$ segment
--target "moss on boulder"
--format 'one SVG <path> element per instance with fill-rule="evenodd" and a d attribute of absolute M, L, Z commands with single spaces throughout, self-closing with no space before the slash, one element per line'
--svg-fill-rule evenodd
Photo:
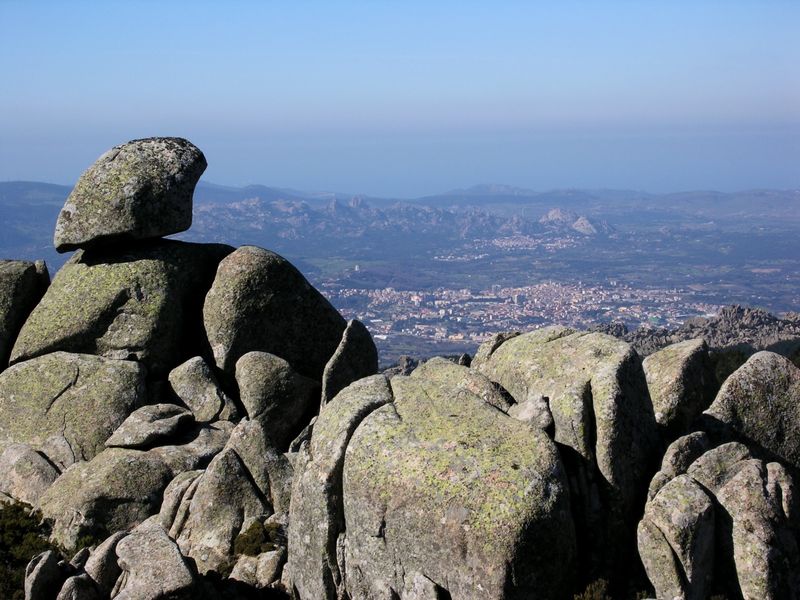
<path fill-rule="evenodd" d="M 275 253 L 253 246 L 242 246 L 220 262 L 215 281 L 206 298 L 203 312 L 206 331 L 218 368 L 233 374 L 237 360 L 250 351 L 268 352 L 285 359 L 298 373 L 320 381 L 326 364 L 338 346 L 346 326 L 345 320 L 291 263 Z"/>
<path fill-rule="evenodd" d="M 55 228 L 54 243 L 59 252 L 101 244 L 159 237 L 183 231 L 189 228 L 192 222 L 192 197 L 196 183 L 207 165 L 203 152 L 186 140 L 179 138 L 149 138 L 129 142 L 115 147 L 103 154 L 79 179 L 59 215 Z"/>
<path fill-rule="evenodd" d="M 118 361 L 87 355 L 55 352 L 12 366 L 0 375 L 0 449 L 15 443 L 24 443 L 41 450 L 55 463 L 66 466 L 78 460 L 89 460 L 103 449 L 105 441 L 132 411 L 144 403 L 146 395 L 145 384 L 145 370 L 142 365 L 129 361 Z"/>
<path fill-rule="evenodd" d="M 800 369 L 783 356 L 770 352 L 758 352 L 751 357 L 725 381 L 712 405 L 704 413 L 708 425 L 713 429 L 715 424 L 719 424 L 728 432 L 745 443 L 767 451 L 795 468 L 800 468 Z"/>
<path fill-rule="evenodd" d="M 410 377 L 396 376 L 390 381 L 395 401 L 370 413 L 355 431 L 346 451 L 343 476 L 343 499 L 346 541 L 344 545 L 347 590 L 354 597 L 378 597 L 382 585 L 400 593 L 405 587 L 401 573 L 420 573 L 455 597 L 474 597 L 477 588 L 486 599 L 561 598 L 571 589 L 575 542 L 565 473 L 556 447 L 546 434 L 509 417 L 484 399 L 497 393 L 492 383 L 463 367 L 437 360 L 418 369 Z"/>
<path fill-rule="evenodd" d="M 15 363 L 58 350 L 91 354 L 118 359 L 134 359 L 144 363 L 153 374 L 165 373 L 178 364 L 184 356 L 198 354 L 202 343 L 198 320 L 203 297 L 211 284 L 217 263 L 232 249 L 223 245 L 161 241 L 139 244 L 126 250 L 89 250 L 76 253 L 58 273 L 44 297 L 23 326 L 12 352 L 11 362 Z"/>

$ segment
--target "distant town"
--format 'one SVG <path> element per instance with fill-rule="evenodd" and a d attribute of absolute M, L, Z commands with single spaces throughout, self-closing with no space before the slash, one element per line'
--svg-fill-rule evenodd
<path fill-rule="evenodd" d="M 428 347 L 432 353 L 449 347 L 452 351 L 472 349 L 496 332 L 532 329 L 555 323 L 586 329 L 598 323 L 620 321 L 631 327 L 646 325 L 676 327 L 691 317 L 716 314 L 720 306 L 695 297 L 696 292 L 690 289 L 640 289 L 612 280 L 605 286 L 590 285 L 580 281 L 573 284 L 549 282 L 521 287 L 495 287 L 475 293 L 468 289 L 438 289 L 430 291 L 397 290 L 390 287 L 379 289 L 339 288 L 334 283 L 322 284 L 324 293 L 346 318 L 358 318 L 367 325 L 381 349 L 383 362 L 390 362 L 398 357 L 398 348 L 414 348 L 413 339 L 419 340 L 418 351 L 424 355 Z"/>

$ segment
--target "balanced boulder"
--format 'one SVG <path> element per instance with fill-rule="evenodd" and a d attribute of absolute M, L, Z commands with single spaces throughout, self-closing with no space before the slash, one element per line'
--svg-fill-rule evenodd
<path fill-rule="evenodd" d="M 55 230 L 54 243 L 59 252 L 105 243 L 153 238 L 180 232 L 190 228 L 192 220 L 192 197 L 196 183 L 207 166 L 203 153 L 187 140 L 179 138 L 149 138 L 129 142 L 113 148 L 101 156 L 79 179 L 58 217 Z"/>
<path fill-rule="evenodd" d="M 187 350 L 196 355 L 200 330 L 198 322 L 203 296 L 210 285 L 217 262 L 231 250 L 226 245 L 194 244 L 166 240 L 161 242 L 143 243 L 126 250 L 88 250 L 77 253 L 58 273 L 44 297 L 23 326 L 12 352 L 11 362 L 15 363 L 58 350 L 91 354 L 118 359 L 132 359 L 143 362 L 153 374 L 166 373 L 181 361 Z"/>
<path fill-rule="evenodd" d="M 206 332 L 218 368 L 232 374 L 240 357 L 251 351 L 269 352 L 285 359 L 298 373 L 320 381 L 326 364 L 338 346 L 346 326 L 345 320 L 291 263 L 275 253 L 253 246 L 242 246 L 220 262 L 214 282 L 206 298 L 203 313 Z"/>
<path fill-rule="evenodd" d="M 136 362 L 110 360 L 95 356 L 55 352 L 12 366 L 0 375 L 0 449 L 15 443 L 24 443 L 43 451 L 56 465 L 67 466 L 78 460 L 89 460 L 104 448 L 104 443 L 131 412 L 143 404 L 146 397 L 144 368 Z"/>

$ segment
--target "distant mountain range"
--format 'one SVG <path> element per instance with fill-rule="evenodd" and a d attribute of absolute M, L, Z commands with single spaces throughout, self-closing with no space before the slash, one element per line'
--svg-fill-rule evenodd
<path fill-rule="evenodd" d="M 484 240 L 513 236 L 578 236 L 602 238 L 616 235 L 617 229 L 658 222 L 662 228 L 711 228 L 722 222 L 746 224 L 755 216 L 760 224 L 773 220 L 777 224 L 800 219 L 800 191 L 757 190 L 730 194 L 715 192 L 689 192 L 663 195 L 621 190 L 558 190 L 539 192 L 501 185 L 483 185 L 415 199 L 384 198 L 324 192 L 308 192 L 257 185 L 233 187 L 200 182 L 195 193 L 195 217 L 192 229 L 179 237 L 201 240 L 259 244 L 294 257 L 322 256 L 345 253 L 387 257 L 442 248 L 462 240 Z M 51 237 L 56 217 L 71 187 L 37 182 L 0 182 L 0 257 L 44 258 L 56 268 L 66 259 L 53 251 Z"/>

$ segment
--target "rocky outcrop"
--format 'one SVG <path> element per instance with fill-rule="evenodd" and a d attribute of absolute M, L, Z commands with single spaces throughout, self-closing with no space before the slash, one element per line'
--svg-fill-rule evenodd
<path fill-rule="evenodd" d="M 644 502 L 644 491 L 655 467 L 660 443 L 653 409 L 639 357 L 626 343 L 600 333 L 575 332 L 563 327 L 548 327 L 528 333 L 490 340 L 476 354 L 471 367 L 506 389 L 516 402 L 513 413 L 546 428 L 553 422 L 553 439 L 559 444 L 569 477 L 572 506 L 578 526 L 581 563 L 589 575 L 609 577 L 609 571 L 617 567 L 626 538 L 631 537 Z"/>
<path fill-rule="evenodd" d="M 793 360 L 800 367 L 800 321 L 789 313 L 782 319 L 761 309 L 732 305 L 721 308 L 717 315 L 710 317 L 697 317 L 690 319 L 676 329 L 642 327 L 631 332 L 621 331 L 615 334 L 632 344 L 641 355 L 648 355 L 671 344 L 699 338 L 707 340 L 718 386 L 754 353 L 763 350 L 775 352 Z"/>
<path fill-rule="evenodd" d="M 49 275 L 43 262 L 38 264 L 26 261 L 1 260 L 0 265 L 0 371 L 6 368 L 14 342 L 25 320 L 41 298 L 49 284 Z"/>
<path fill-rule="evenodd" d="M 25 444 L 12 444 L 6 448 L 0 457 L 0 492 L 14 499 L 29 505 L 35 505 L 39 498 L 60 475 L 59 469 L 44 455 Z"/>
<path fill-rule="evenodd" d="M 188 348 L 198 354 L 199 325 L 196 321 L 205 292 L 210 286 L 216 264 L 231 248 L 220 245 L 192 244 L 174 241 L 159 241 L 124 249 L 80 251 L 58 272 L 46 294 L 23 326 L 12 352 L 11 362 L 15 363 L 56 351 L 92 354 L 115 359 L 135 360 L 145 365 L 152 374 L 165 374 L 179 363 Z"/>
<path fill-rule="evenodd" d="M 188 243 L 157 238 L 186 229 L 191 221 L 192 192 L 205 163 L 202 153 L 183 139 L 157 138 L 132 142 L 112 149 L 82 176 L 61 212 L 55 236 L 58 250 L 80 248 L 56 276 L 48 291 L 45 265 L 17 262 L 0 264 L 0 348 L 13 364 L 0 375 L 0 491 L 2 498 L 32 503 L 52 529 L 52 540 L 66 549 L 106 540 L 95 549 L 84 548 L 69 562 L 41 558 L 31 565 L 30 589 L 46 589 L 47 598 L 161 598 L 237 596 L 243 588 L 279 588 L 286 559 L 291 491 L 299 442 L 285 455 L 293 438 L 310 439 L 324 388 L 327 400 L 352 382 L 377 371 L 377 352 L 367 329 L 357 321 L 346 322 L 289 262 L 265 249 Z M 0 354 L 0 371 L 7 359 Z"/>
<path fill-rule="evenodd" d="M 545 435 L 509 417 L 484 399 L 498 395 L 490 381 L 448 361 L 434 361 L 416 371 L 411 377 L 395 376 L 389 385 L 383 377 L 367 378 L 346 388 L 322 409 L 309 445 L 303 447 L 297 462 L 290 517 L 288 577 L 298 598 L 333 598 L 342 593 L 367 598 L 408 596 L 426 580 L 453 597 L 472 597 L 477 588 L 485 598 L 559 597 L 570 585 L 569 568 L 574 556 L 565 477 L 556 448 Z"/>
<path fill-rule="evenodd" d="M 376 374 L 378 370 L 378 352 L 373 340 L 367 329 L 360 321 L 352 320 L 348 322 L 339 345 L 325 367 L 322 377 L 322 404 L 324 405 L 349 384 L 362 378 Z"/>
<path fill-rule="evenodd" d="M 56 352 L 12 366 L 0 375 L 0 448 L 15 443 L 25 443 L 42 452 L 54 463 L 62 468 L 81 460 L 89 460 L 104 448 L 104 443 L 132 411 L 144 403 L 146 396 L 144 381 L 145 371 L 142 365 L 134 362 L 110 360 L 94 356 Z"/>
<path fill-rule="evenodd" d="M 405 363 L 385 375 L 377 375 L 377 351 L 364 324 L 346 320 L 283 258 L 262 248 L 195 244 L 155 239 L 188 226 L 194 185 L 205 163 L 200 152 L 182 139 L 138 140 L 114 149 L 83 175 L 61 214 L 56 237 L 60 249 L 81 247 L 48 287 L 43 265 L 0 262 L 0 500 L 31 503 L 61 548 L 80 548 L 69 561 L 49 552 L 30 562 L 25 585 L 29 597 L 64 600 L 277 597 L 310 600 L 350 598 L 388 600 L 569 598 L 596 577 L 610 578 L 609 595 L 630 596 L 642 564 L 659 598 L 796 598 L 800 584 L 800 511 L 794 485 L 800 463 L 800 369 L 773 353 L 757 353 L 727 380 L 711 403 L 722 368 L 714 337 L 674 344 L 642 360 L 630 345 L 609 336 L 557 327 L 494 335 L 471 357 Z M 757 312 L 725 311 L 720 320 L 759 329 L 765 321 Z M 575 218 L 566 225 L 590 233 L 598 226 Z M 607 589 L 600 581 L 585 593 Z M 699 322 L 692 332 L 711 330 Z"/>
<path fill-rule="evenodd" d="M 732 598 L 797 598 L 800 585 L 798 570 L 800 563 L 798 507 L 793 478 L 781 464 L 754 459 L 745 445 L 732 442 L 705 451 L 687 466 L 685 461 L 662 466 L 661 473 L 675 472 L 677 463 L 681 472 L 660 488 L 648 503 L 644 518 L 639 526 L 639 551 L 659 598 L 706 598 L 712 590 Z M 682 443 L 679 439 L 675 444 L 699 449 L 697 442 Z"/>
<path fill-rule="evenodd" d="M 272 446 L 283 451 L 309 420 L 319 409 L 319 382 L 297 373 L 287 361 L 273 354 L 265 352 L 249 352 L 238 360 L 235 369 L 241 402 L 249 419 L 262 423 L 267 432 Z"/>
<path fill-rule="evenodd" d="M 320 380 L 326 364 L 338 346 L 346 326 L 345 321 L 323 296 L 311 286 L 298 270 L 282 257 L 267 250 L 251 246 L 243 246 L 220 262 L 215 280 L 206 298 L 203 312 L 206 331 L 218 368 L 233 374 L 237 360 L 250 351 L 268 352 L 284 359 L 299 373 L 313 379 Z"/>
<path fill-rule="evenodd" d="M 187 140 L 179 138 L 147 138 L 116 146 L 101 156 L 79 179 L 59 215 L 55 228 L 54 245 L 61 252 L 102 244 L 160 237 L 189 229 L 192 221 L 192 197 L 196 183 L 207 166 L 203 153 Z"/>
<path fill-rule="evenodd" d="M 800 468 L 800 370 L 784 357 L 770 352 L 758 352 L 726 380 L 713 403 L 704 414 L 707 428 L 717 431 L 722 428 L 725 433 L 768 452 L 795 468 Z"/>
<path fill-rule="evenodd" d="M 673 344 L 646 357 L 642 363 L 657 422 L 662 429 L 665 437 L 675 439 L 688 430 L 693 420 L 711 404 L 717 391 L 716 380 L 705 340 L 697 339 Z"/>
<path fill-rule="evenodd" d="M 169 374 L 168 381 L 173 392 L 192 412 L 197 422 L 211 422 L 218 418 L 225 420 L 234 420 L 238 415 L 238 410 L 234 402 L 221 388 L 219 381 L 206 361 L 201 356 L 196 356 L 175 368 Z"/>

